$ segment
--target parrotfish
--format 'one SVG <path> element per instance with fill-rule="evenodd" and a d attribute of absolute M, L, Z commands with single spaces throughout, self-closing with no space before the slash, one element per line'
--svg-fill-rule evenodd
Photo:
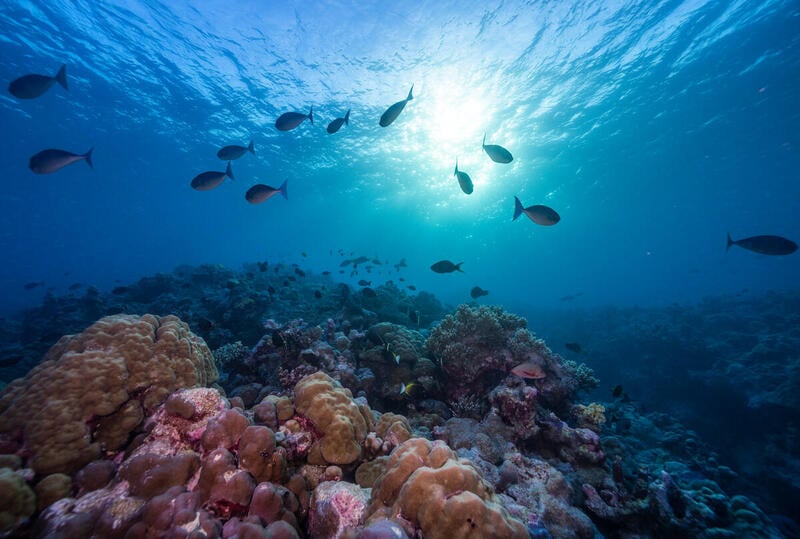
<path fill-rule="evenodd" d="M 218 157 L 223 160 L 229 161 L 238 159 L 244 155 L 244 153 L 248 151 L 255 155 L 253 141 L 251 141 L 247 147 L 236 145 L 229 145 L 222 148 L 216 153 Z"/>
<path fill-rule="evenodd" d="M 461 268 L 462 262 L 455 264 L 448 260 L 442 260 L 437 262 L 431 266 L 431 270 L 437 273 L 442 273 L 463 272 Z"/>
<path fill-rule="evenodd" d="M 744 238 L 737 240 L 732 240 L 728 232 L 726 252 L 732 245 L 736 245 L 748 250 L 767 255 L 787 255 L 793 253 L 797 250 L 798 246 L 795 242 L 783 237 L 772 235 L 763 235 Z"/>
<path fill-rule="evenodd" d="M 382 115 L 379 122 L 379 126 L 386 127 L 395 121 L 406 105 L 408 101 L 413 100 L 413 83 L 406 99 L 397 102 L 390 106 Z"/>
<path fill-rule="evenodd" d="M 523 213 L 531 219 L 535 223 L 544 226 L 550 226 L 559 222 L 560 218 L 559 214 L 549 207 L 541 205 L 535 205 L 525 208 L 517 197 L 515 195 L 515 206 L 514 215 L 512 220 L 516 220 Z"/>
<path fill-rule="evenodd" d="M 509 163 L 513 160 L 513 156 L 508 150 L 501 146 L 497 145 L 485 145 L 486 134 L 484 134 L 482 145 L 483 149 L 491 159 L 495 162 L 504 164 Z"/>
<path fill-rule="evenodd" d="M 76 154 L 58 149 L 49 149 L 41 151 L 30 158 L 29 167 L 34 173 L 41 174 L 53 173 L 66 166 L 81 160 L 85 160 L 90 167 L 93 168 L 91 157 L 94 148 L 92 148 L 84 154 Z"/>
<path fill-rule="evenodd" d="M 468 195 L 472 193 L 474 189 L 472 181 L 469 175 L 463 171 L 459 171 L 458 166 L 458 161 L 456 161 L 454 176 L 456 176 L 460 187 L 463 192 Z"/>
<path fill-rule="evenodd" d="M 65 89 L 68 89 L 66 74 L 66 66 L 63 64 L 55 76 L 51 76 L 36 74 L 29 74 L 16 79 L 9 84 L 9 92 L 16 97 L 22 99 L 31 99 L 36 98 L 42 95 L 57 82 Z"/>
<path fill-rule="evenodd" d="M 349 126 L 350 109 L 349 108 L 343 118 L 337 118 L 330 123 L 327 128 L 327 132 L 330 134 L 334 134 L 341 128 L 343 124 Z"/>
<path fill-rule="evenodd" d="M 470 296 L 474 299 L 476 299 L 480 297 L 488 295 L 489 293 L 488 291 L 483 289 L 478 286 L 476 286 L 472 288 L 470 292 Z"/>
<path fill-rule="evenodd" d="M 256 184 L 248 190 L 245 196 L 246 200 L 252 204 L 259 204 L 266 201 L 279 192 L 288 201 L 287 178 L 278 189 L 262 184 Z"/>
<path fill-rule="evenodd" d="M 196 176 L 191 182 L 191 187 L 199 191 L 205 191 L 213 189 L 219 186 L 224 180 L 227 177 L 234 180 L 230 162 L 228 162 L 225 172 L 211 171 L 204 172 Z"/>
<path fill-rule="evenodd" d="M 313 105 L 307 115 L 296 112 L 288 112 L 281 115 L 276 121 L 276 128 L 281 131 L 289 131 L 299 126 L 305 119 L 309 119 L 313 126 Z"/>

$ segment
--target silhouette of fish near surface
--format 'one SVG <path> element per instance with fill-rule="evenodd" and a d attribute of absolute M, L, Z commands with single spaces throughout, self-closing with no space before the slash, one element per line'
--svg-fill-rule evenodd
<path fill-rule="evenodd" d="M 288 194 L 287 187 L 288 179 L 283 182 L 279 188 L 271 187 L 264 184 L 256 184 L 247 191 L 245 195 L 246 200 L 252 204 L 259 204 L 268 200 L 279 192 L 284 198 L 288 200 Z"/>
<path fill-rule="evenodd" d="M 413 83 L 406 99 L 397 102 L 390 106 L 382 115 L 379 122 L 379 126 L 386 127 L 395 121 L 408 102 L 413 99 Z"/>
<path fill-rule="evenodd" d="M 41 151 L 30 158 L 29 167 L 34 173 L 41 174 L 46 174 L 55 172 L 71 164 L 81 160 L 85 160 L 91 169 L 93 166 L 91 156 L 94 148 L 90 148 L 85 154 L 76 154 L 66 151 L 58 149 L 49 149 Z"/>
<path fill-rule="evenodd" d="M 508 150 L 501 146 L 497 145 L 485 145 L 486 135 L 485 133 L 482 144 L 483 149 L 494 162 L 505 164 L 513 162 L 513 156 Z"/>
<path fill-rule="evenodd" d="M 350 109 L 348 109 L 344 117 L 334 119 L 328 126 L 326 130 L 329 134 L 333 134 L 340 130 L 343 124 L 349 126 Z"/>
<path fill-rule="evenodd" d="M 204 191 L 211 190 L 219 186 L 224 180 L 227 177 L 234 180 L 230 162 L 229 161 L 225 172 L 211 171 L 204 172 L 196 176 L 191 182 L 191 187 L 199 191 Z"/>
<path fill-rule="evenodd" d="M 229 145 L 222 148 L 217 152 L 217 155 L 220 159 L 228 161 L 239 159 L 241 157 L 248 151 L 254 155 L 255 155 L 253 140 L 249 144 L 247 147 L 236 145 Z"/>
<path fill-rule="evenodd" d="M 281 115 L 276 121 L 276 128 L 281 131 L 288 131 L 297 127 L 308 118 L 313 126 L 313 105 L 307 115 L 296 112 L 288 112 Z"/>
<path fill-rule="evenodd" d="M 726 251 L 730 249 L 730 246 L 735 245 L 754 252 L 767 255 L 786 255 L 794 253 L 798 247 L 796 243 L 784 237 L 772 235 L 763 235 L 744 238 L 737 240 L 733 240 L 728 232 Z"/>
<path fill-rule="evenodd" d="M 437 262 L 431 266 L 431 270 L 437 273 L 450 273 L 458 271 L 459 272 L 464 272 L 461 268 L 462 262 L 455 264 L 450 261 L 446 260 L 441 261 Z"/>
<path fill-rule="evenodd" d="M 550 226 L 554 225 L 560 221 L 560 215 L 551 208 L 541 205 L 535 205 L 525 208 L 519 199 L 515 195 L 515 206 L 514 215 L 512 220 L 516 220 L 523 213 L 531 219 L 535 223 L 544 226 Z"/>
<path fill-rule="evenodd" d="M 456 161 L 454 173 L 458 180 L 459 185 L 462 191 L 466 194 L 472 194 L 474 189 L 473 183 L 469 175 L 463 171 L 459 171 L 458 166 L 458 161 Z"/>
<path fill-rule="evenodd" d="M 16 79 L 9 84 L 9 92 L 14 96 L 21 99 L 32 99 L 41 96 L 57 82 L 65 89 L 68 89 L 66 74 L 66 66 L 63 64 L 55 76 L 51 76 L 36 74 L 29 74 Z"/>

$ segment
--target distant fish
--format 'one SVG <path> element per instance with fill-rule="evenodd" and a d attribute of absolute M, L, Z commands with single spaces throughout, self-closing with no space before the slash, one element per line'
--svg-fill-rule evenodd
<path fill-rule="evenodd" d="M 46 174 L 55 172 L 71 164 L 84 159 L 90 167 L 93 168 L 91 156 L 94 148 L 90 148 L 85 154 L 76 154 L 58 149 L 49 149 L 41 151 L 30 158 L 29 167 L 34 173 L 41 174 Z"/>
<path fill-rule="evenodd" d="M 469 175 L 463 171 L 459 171 L 458 166 L 458 161 L 456 161 L 454 176 L 456 176 L 460 187 L 463 192 L 468 195 L 472 193 L 474 189 L 472 181 Z"/>
<path fill-rule="evenodd" d="M 432 265 L 430 269 L 437 273 L 442 273 L 463 272 L 461 268 L 462 262 L 455 264 L 450 261 L 446 260 L 442 260 Z"/>
<path fill-rule="evenodd" d="M 197 327 L 202 331 L 206 332 L 210 331 L 216 327 L 216 323 L 214 321 L 204 317 L 200 317 L 197 322 Z"/>
<path fill-rule="evenodd" d="M 201 173 L 191 180 L 191 187 L 199 191 L 206 191 L 211 190 L 219 186 L 224 180 L 227 177 L 234 180 L 230 162 L 228 162 L 225 172 L 209 171 Z"/>
<path fill-rule="evenodd" d="M 303 258 L 307 258 L 308 255 L 307 254 L 304 250 L 302 253 L 301 251 L 301 255 Z"/>
<path fill-rule="evenodd" d="M 793 253 L 797 250 L 798 246 L 795 242 L 779 236 L 769 235 L 763 235 L 750 237 L 737 240 L 732 240 L 728 232 L 726 252 L 732 245 L 736 245 L 748 250 L 767 255 L 787 255 Z"/>
<path fill-rule="evenodd" d="M 45 283 L 42 281 L 38 282 L 29 282 L 27 283 L 22 287 L 26 290 L 31 290 L 44 285 Z"/>
<path fill-rule="evenodd" d="M 288 180 L 285 180 L 278 189 L 262 184 L 256 184 L 247 191 L 245 195 L 246 200 L 252 204 L 259 204 L 265 202 L 277 193 L 280 193 L 284 198 L 288 200 L 287 184 Z"/>
<path fill-rule="evenodd" d="M 327 276 L 328 276 L 332 273 L 330 271 L 326 270 L 322 272 L 322 275 Z"/>
<path fill-rule="evenodd" d="M 260 272 L 264 272 L 267 270 L 268 266 L 268 261 L 263 261 L 265 262 L 257 262 L 258 267 Z"/>
<path fill-rule="evenodd" d="M 306 273 L 302 270 L 301 269 L 296 267 L 294 270 L 297 275 L 301 277 L 305 277 L 306 275 Z"/>
<path fill-rule="evenodd" d="M 531 219 L 535 223 L 544 226 L 550 226 L 559 222 L 560 218 L 559 214 L 549 207 L 541 205 L 535 205 L 525 208 L 517 197 L 515 195 L 515 206 L 514 215 L 512 220 L 515 220 L 523 213 Z"/>
<path fill-rule="evenodd" d="M 248 151 L 254 155 L 255 155 L 253 141 L 251 141 L 247 147 L 236 145 L 229 145 L 222 148 L 217 152 L 217 155 L 220 159 L 228 161 L 239 159 L 241 157 Z"/>
<path fill-rule="evenodd" d="M 565 347 L 569 350 L 576 353 L 581 354 L 585 351 L 583 349 L 582 347 L 579 343 L 575 342 L 568 342 L 570 343 L 565 343 Z"/>
<path fill-rule="evenodd" d="M 395 121 L 406 105 L 408 101 L 413 100 L 413 83 L 406 99 L 397 102 L 390 106 L 382 115 L 379 122 L 379 126 L 386 127 Z"/>
<path fill-rule="evenodd" d="M 522 378 L 533 379 L 541 379 L 547 376 L 540 364 L 534 361 L 529 360 L 515 367 L 511 371 L 511 373 Z"/>
<path fill-rule="evenodd" d="M 371 281 L 368 281 L 363 279 L 358 281 L 358 285 L 361 286 L 369 286 L 371 285 Z"/>
<path fill-rule="evenodd" d="M 410 384 L 401 383 L 400 395 L 410 396 L 412 390 L 415 386 L 415 382 L 408 383 Z"/>
<path fill-rule="evenodd" d="M 315 290 L 314 293 L 315 298 L 320 299 L 322 298 L 322 294 L 319 290 Z"/>
<path fill-rule="evenodd" d="M 412 291 L 416 291 L 417 290 L 416 286 L 412 285 L 408 285 L 407 288 Z"/>
<path fill-rule="evenodd" d="M 9 84 L 9 92 L 14 96 L 21 99 L 29 99 L 36 98 L 42 95 L 57 82 L 65 89 L 68 89 L 66 74 L 66 66 L 63 64 L 55 76 L 51 76 L 35 74 L 26 75 L 16 79 Z"/>
<path fill-rule="evenodd" d="M 281 115 L 276 121 L 276 128 L 281 131 L 289 131 L 299 126 L 305 119 L 309 119 L 313 126 L 313 105 L 307 115 L 296 112 L 288 112 Z"/>
<path fill-rule="evenodd" d="M 583 295 L 583 292 L 579 292 L 571 295 L 567 295 L 560 297 L 560 301 L 571 301 Z"/>
<path fill-rule="evenodd" d="M 623 393 L 623 387 L 621 384 L 617 384 L 612 390 L 612 395 L 614 399 L 621 397 Z"/>
<path fill-rule="evenodd" d="M 328 125 L 327 130 L 328 134 L 333 134 L 337 132 L 341 128 L 343 124 L 349 126 L 350 109 L 348 109 L 344 117 L 335 119 Z"/>
<path fill-rule="evenodd" d="M 513 156 L 508 150 L 501 146 L 497 145 L 485 145 L 486 134 L 484 134 L 482 145 L 483 149 L 494 162 L 506 164 L 511 162 L 513 160 Z"/>
<path fill-rule="evenodd" d="M 394 264 L 394 268 L 398 271 L 401 269 L 399 268 L 407 267 L 406 259 L 404 258 L 402 258 L 398 263 Z"/>
<path fill-rule="evenodd" d="M 476 286 L 472 288 L 470 292 L 470 296 L 474 299 L 476 299 L 480 297 L 488 295 L 489 293 L 488 291 L 483 289 L 478 286 Z"/>

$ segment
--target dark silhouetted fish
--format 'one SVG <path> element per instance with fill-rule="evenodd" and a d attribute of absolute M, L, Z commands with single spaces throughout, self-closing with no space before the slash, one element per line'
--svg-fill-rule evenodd
<path fill-rule="evenodd" d="M 259 204 L 265 202 L 277 193 L 280 193 L 284 198 L 288 200 L 287 184 L 288 180 L 285 180 L 278 189 L 262 184 L 256 184 L 247 191 L 245 195 L 246 200 L 252 204 Z"/>
<path fill-rule="evenodd" d="M 474 299 L 476 299 L 483 296 L 487 296 L 489 293 L 488 291 L 483 289 L 478 286 L 476 286 L 472 288 L 470 292 L 470 296 Z"/>
<path fill-rule="evenodd" d="M 398 271 L 403 267 L 407 267 L 406 259 L 404 258 L 402 258 L 398 263 L 394 264 L 394 268 Z"/>
<path fill-rule="evenodd" d="M 576 353 L 581 354 L 585 351 L 583 349 L 582 347 L 579 343 L 575 342 L 568 342 L 570 343 L 565 343 L 565 347 L 569 350 Z"/>
<path fill-rule="evenodd" d="M 324 276 L 328 276 L 332 273 L 330 271 L 326 270 L 322 272 L 322 275 Z"/>
<path fill-rule="evenodd" d="M 397 102 L 390 106 L 382 115 L 379 122 L 379 126 L 386 127 L 393 123 L 406 106 L 407 102 L 413 99 L 413 83 L 406 99 Z"/>
<path fill-rule="evenodd" d="M 254 155 L 255 155 L 253 141 L 251 141 L 247 147 L 236 145 L 229 145 L 222 148 L 216 153 L 218 157 L 223 160 L 229 161 L 238 159 L 244 155 L 248 151 Z"/>
<path fill-rule="evenodd" d="M 462 262 L 455 264 L 448 260 L 442 260 L 432 265 L 430 269 L 437 273 L 442 273 L 463 272 L 461 268 Z"/>
<path fill-rule="evenodd" d="M 468 174 L 458 169 L 458 161 L 456 161 L 454 173 L 458 180 L 459 185 L 461 189 L 465 194 L 469 194 L 473 193 L 473 184 L 471 179 Z"/>
<path fill-rule="evenodd" d="M 524 207 L 519 199 L 515 195 L 515 206 L 514 215 L 512 220 L 516 220 L 523 213 L 531 219 L 534 223 L 544 226 L 550 226 L 560 222 L 560 217 L 557 212 L 547 206 L 539 205 L 534 205 L 527 208 Z"/>
<path fill-rule="evenodd" d="M 191 187 L 199 191 L 204 191 L 211 190 L 219 186 L 224 180 L 227 177 L 234 180 L 230 162 L 228 162 L 225 172 L 211 171 L 204 172 L 196 176 L 191 182 Z"/>
<path fill-rule="evenodd" d="M 29 167 L 34 173 L 41 174 L 46 174 L 55 172 L 66 166 L 81 160 L 85 160 L 90 167 L 93 168 L 91 157 L 94 148 L 90 148 L 85 154 L 76 154 L 58 149 L 49 149 L 41 151 L 30 158 Z"/>
<path fill-rule="evenodd" d="M 26 290 L 31 290 L 44 285 L 45 284 L 42 280 L 42 282 L 29 282 L 27 283 L 22 287 Z"/>
<path fill-rule="evenodd" d="M 371 285 L 371 281 L 363 280 L 359 280 L 358 283 L 360 286 L 369 286 Z"/>
<path fill-rule="evenodd" d="M 201 331 L 208 332 L 216 327 L 216 323 L 208 318 L 202 317 L 197 320 L 197 326 Z"/>
<path fill-rule="evenodd" d="M 617 384 L 612 390 L 612 395 L 614 399 L 621 397 L 623 393 L 623 387 L 621 384 Z"/>
<path fill-rule="evenodd" d="M 257 264 L 260 272 L 265 272 L 268 268 L 268 261 L 263 261 L 265 262 L 258 262 Z"/>
<path fill-rule="evenodd" d="M 508 150 L 501 146 L 497 145 L 485 145 L 486 134 L 484 134 L 482 145 L 483 149 L 494 162 L 506 164 L 511 162 L 513 160 L 513 156 Z"/>
<path fill-rule="evenodd" d="M 294 270 L 297 275 L 301 277 L 305 277 L 306 275 L 306 273 L 302 270 L 299 268 L 295 268 L 295 270 Z"/>
<path fill-rule="evenodd" d="M 416 291 L 418 289 L 413 285 L 408 285 L 407 288 L 412 291 Z"/>
<path fill-rule="evenodd" d="M 788 239 L 779 236 L 769 235 L 763 235 L 750 237 L 737 240 L 732 240 L 728 232 L 726 252 L 732 245 L 736 245 L 748 250 L 767 255 L 787 255 L 795 252 L 798 247 L 796 243 Z"/>
<path fill-rule="evenodd" d="M 349 126 L 350 108 L 348 110 L 343 118 L 337 118 L 330 123 L 327 128 L 327 132 L 330 134 L 334 134 L 341 128 L 343 124 Z"/>
<path fill-rule="evenodd" d="M 305 119 L 309 119 L 313 126 L 313 105 L 307 115 L 296 112 L 288 112 L 281 115 L 276 121 L 276 128 L 281 131 L 289 131 L 299 126 Z"/>
<path fill-rule="evenodd" d="M 68 89 L 66 74 L 66 66 L 63 64 L 55 76 L 51 76 L 36 74 L 29 74 L 16 79 L 9 84 L 9 92 L 14 96 L 21 99 L 29 99 L 36 98 L 42 95 L 57 82 L 65 89 Z"/>

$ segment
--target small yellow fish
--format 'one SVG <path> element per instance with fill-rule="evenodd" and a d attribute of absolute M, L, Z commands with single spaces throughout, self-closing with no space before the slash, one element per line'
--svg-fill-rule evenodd
<path fill-rule="evenodd" d="M 401 389 L 400 394 L 403 395 L 410 396 L 412 388 L 416 385 L 413 381 L 412 383 L 407 384 L 403 383 L 401 385 Z"/>

